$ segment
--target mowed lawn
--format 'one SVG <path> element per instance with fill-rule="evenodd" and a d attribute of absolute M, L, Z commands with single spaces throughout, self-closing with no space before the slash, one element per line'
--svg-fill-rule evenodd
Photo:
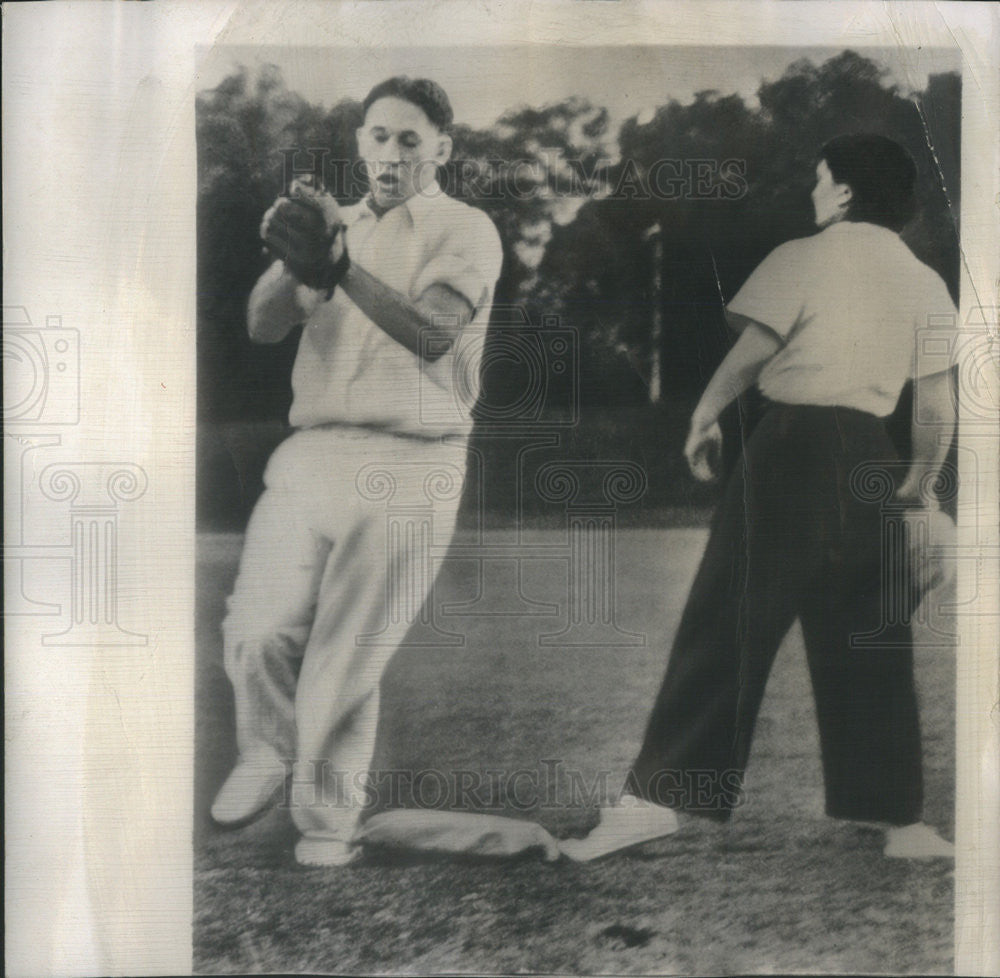
<path fill-rule="evenodd" d="M 372 858 L 344 869 L 306 869 L 295 865 L 289 813 L 280 808 L 242 831 L 220 831 L 209 822 L 207 808 L 235 758 L 232 697 L 223 670 L 219 624 L 235 572 L 241 538 L 234 535 L 204 535 L 199 539 L 194 967 L 201 972 L 693 974 L 767 972 L 948 973 L 952 970 L 953 874 L 950 864 L 884 860 L 879 831 L 825 818 L 811 690 L 797 627 L 779 653 L 757 731 L 744 804 L 728 826 L 691 822 L 675 836 L 596 864 L 546 863 L 538 859 L 490 862 Z M 684 600 L 706 538 L 702 529 L 627 529 L 616 534 L 619 627 L 646 636 L 644 647 L 539 647 L 538 635 L 557 632 L 566 618 L 566 563 L 552 558 L 525 564 L 520 589 L 527 601 L 558 605 L 562 614 L 493 614 L 440 616 L 441 607 L 474 600 L 480 587 L 473 561 L 445 560 L 434 598 L 442 627 L 460 636 L 460 645 L 403 648 L 385 676 L 376 770 L 440 773 L 425 783 L 425 802 L 438 804 L 441 783 L 462 778 L 486 811 L 536 819 L 557 836 L 582 835 L 594 822 L 602 785 L 616 790 L 639 742 Z M 954 652 L 928 644 L 918 649 L 928 821 L 953 838 Z M 490 565 L 480 610 L 507 611 L 512 583 L 511 566 Z M 535 537 L 559 550 L 563 538 L 553 530 Z"/>

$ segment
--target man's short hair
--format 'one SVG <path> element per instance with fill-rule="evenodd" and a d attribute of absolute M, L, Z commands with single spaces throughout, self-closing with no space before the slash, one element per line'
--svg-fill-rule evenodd
<path fill-rule="evenodd" d="M 827 163 L 835 182 L 848 185 L 853 192 L 846 216 L 847 220 L 877 224 L 898 232 L 912 217 L 915 211 L 916 166 L 911 156 L 902 145 L 882 135 L 870 133 L 858 133 L 839 136 L 825 143 L 818 157 Z"/>
<path fill-rule="evenodd" d="M 410 102 L 423 110 L 432 124 L 442 131 L 446 131 L 451 125 L 453 118 L 453 111 L 447 95 L 437 83 L 429 79 L 412 79 L 404 75 L 399 75 L 390 78 L 374 86 L 362 102 L 365 116 L 372 104 L 383 97 L 394 97 Z"/>

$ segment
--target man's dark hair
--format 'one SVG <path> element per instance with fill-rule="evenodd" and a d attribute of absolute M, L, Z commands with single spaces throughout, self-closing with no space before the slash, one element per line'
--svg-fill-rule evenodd
<path fill-rule="evenodd" d="M 363 101 L 363 110 L 366 115 L 372 104 L 383 97 L 394 97 L 410 102 L 423 110 L 432 124 L 442 131 L 446 131 L 451 125 L 453 118 L 453 111 L 447 95 L 437 83 L 428 79 L 412 79 L 404 75 L 392 77 L 374 86 Z"/>
<path fill-rule="evenodd" d="M 915 197 L 916 165 L 907 150 L 897 142 L 881 135 L 869 133 L 840 135 L 826 143 L 820 151 L 819 158 L 826 161 L 835 182 L 848 185 L 852 191 L 851 198 L 845 220 L 872 223 L 899 232 L 915 213 Z"/>

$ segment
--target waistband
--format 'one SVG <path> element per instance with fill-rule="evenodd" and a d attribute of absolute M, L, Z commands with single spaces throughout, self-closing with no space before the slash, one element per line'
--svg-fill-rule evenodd
<path fill-rule="evenodd" d="M 362 440 L 378 438 L 398 439 L 425 445 L 430 445 L 446 443 L 452 445 L 468 441 L 468 433 L 448 433 L 425 436 L 410 432 L 394 430 L 373 425 L 361 425 L 344 422 L 328 422 L 321 424 L 295 429 L 296 432 L 329 432 L 347 440 Z"/>
<path fill-rule="evenodd" d="M 823 405 L 804 403 L 793 403 L 773 400 L 759 393 L 760 402 L 764 411 L 779 411 L 785 413 L 797 413 L 816 417 L 829 416 L 837 416 L 855 418 L 860 421 L 884 425 L 889 416 L 880 416 L 861 409 L 842 405 Z"/>

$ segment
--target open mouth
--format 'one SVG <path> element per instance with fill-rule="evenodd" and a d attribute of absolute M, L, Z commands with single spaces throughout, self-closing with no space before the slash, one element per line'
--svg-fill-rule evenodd
<path fill-rule="evenodd" d="M 400 183 L 399 179 L 396 175 L 382 173 L 377 178 L 377 183 L 385 190 L 391 192 L 398 190 Z"/>

